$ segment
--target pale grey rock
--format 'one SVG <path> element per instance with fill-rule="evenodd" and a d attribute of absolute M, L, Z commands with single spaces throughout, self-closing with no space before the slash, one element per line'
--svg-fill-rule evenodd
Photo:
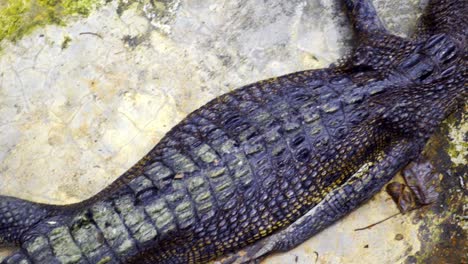
<path fill-rule="evenodd" d="M 38 201 L 64 204 L 79 201 L 92 195 L 108 184 L 141 158 L 173 126 L 189 113 L 213 98 L 248 83 L 304 69 L 325 67 L 348 52 L 352 38 L 347 19 L 330 0 L 255 0 L 243 1 L 235 0 L 153 1 L 110 2 L 86 18 L 70 20 L 66 27 L 48 26 L 36 30 L 16 43 L 1 42 L 3 50 L 0 60 L 0 193 Z M 365 223 L 373 223 L 398 211 L 386 195 L 381 193 L 369 203 L 338 223 L 291 252 L 269 258 L 263 263 L 291 263 L 297 259 L 298 263 L 396 263 L 421 248 L 417 233 L 419 224 L 414 225 L 408 217 L 401 216 L 388 221 L 369 232 L 357 232 L 351 231 Z M 417 1 L 391 1 L 377 0 L 376 6 L 390 29 L 401 35 L 410 35 L 421 9 Z M 389 231 L 403 233 L 405 241 L 395 241 Z M 72 39 L 65 49 L 61 45 L 66 38 Z M 370 244 L 372 251 L 363 247 Z"/>

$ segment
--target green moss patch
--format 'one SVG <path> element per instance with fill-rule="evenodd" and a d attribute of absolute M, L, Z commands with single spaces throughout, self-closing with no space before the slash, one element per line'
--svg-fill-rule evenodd
<path fill-rule="evenodd" d="M 453 164 L 456 166 L 466 166 L 467 161 L 466 158 L 468 155 L 468 143 L 466 140 L 468 133 L 468 115 L 466 114 L 468 109 L 468 104 L 465 107 L 465 113 L 462 113 L 460 121 L 458 122 L 450 122 L 451 120 L 448 120 L 451 124 L 449 124 L 449 135 L 448 135 L 451 140 L 449 142 L 449 146 L 447 149 L 448 154 L 449 154 Z"/>
<path fill-rule="evenodd" d="M 62 50 L 67 48 L 72 40 L 71 37 L 67 36 L 65 36 L 62 42 L 61 47 Z"/>
<path fill-rule="evenodd" d="M 7 39 L 14 42 L 30 32 L 37 27 L 43 26 L 49 24 L 65 25 L 65 17 L 72 15 L 83 16 L 87 16 L 95 9 L 101 5 L 101 0 L 5 0 L 7 1 L 0 5 L 0 41 Z"/>

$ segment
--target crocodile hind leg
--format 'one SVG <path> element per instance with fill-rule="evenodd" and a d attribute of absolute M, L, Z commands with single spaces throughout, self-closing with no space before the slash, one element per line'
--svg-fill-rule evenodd
<path fill-rule="evenodd" d="M 437 188 L 440 184 L 439 173 L 435 172 L 433 167 L 429 160 L 428 160 L 422 156 L 412 162 L 402 170 L 402 175 L 407 185 L 396 182 L 393 182 L 387 185 L 387 191 L 397 205 L 401 213 L 405 213 L 410 211 L 432 203 L 436 201 L 439 195 Z"/>
<path fill-rule="evenodd" d="M 435 172 L 434 168 L 430 161 L 422 156 L 416 160 L 412 162 L 404 169 L 402 174 L 408 186 L 412 191 L 414 193 L 416 202 L 421 206 L 430 204 L 436 201 L 438 197 L 439 193 L 437 192 L 437 188 L 440 184 L 439 173 Z"/>
<path fill-rule="evenodd" d="M 274 252 L 282 252 L 290 250 L 342 217 L 371 197 L 383 187 L 394 175 L 398 171 L 407 163 L 409 158 L 415 157 L 419 149 L 416 144 L 406 141 L 402 141 L 394 144 L 391 148 L 377 156 L 374 161 L 369 162 L 365 164 L 351 177 L 342 185 L 329 193 L 320 203 L 299 219 L 288 227 L 280 232 L 261 240 L 253 245 L 218 262 L 224 264 L 231 263 L 253 263 L 268 254 Z"/>
<path fill-rule="evenodd" d="M 346 6 L 348 16 L 352 23 L 355 31 L 359 37 L 364 37 L 371 34 L 376 33 L 386 33 L 386 29 L 378 16 L 377 12 L 370 0 L 345 0 L 343 1 L 345 8 Z"/>
<path fill-rule="evenodd" d="M 344 62 L 356 70 L 371 70 L 380 71 L 388 69 L 389 65 L 398 60 L 397 57 L 389 57 L 387 52 L 392 51 L 397 53 L 403 50 L 409 50 L 412 45 L 412 41 L 394 35 L 387 31 L 384 25 L 379 18 L 376 10 L 370 0 L 342 0 L 342 5 L 346 11 L 347 15 L 353 26 L 355 36 L 356 44 L 350 60 Z"/>

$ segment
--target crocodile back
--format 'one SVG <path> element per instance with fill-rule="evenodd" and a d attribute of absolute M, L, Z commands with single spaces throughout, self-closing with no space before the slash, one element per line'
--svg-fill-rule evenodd
<path fill-rule="evenodd" d="M 188 116 L 176 126 L 137 164 L 99 194 L 82 203 L 63 208 L 68 215 L 44 224 L 26 237 L 23 246 L 37 263 L 55 263 L 56 258 L 63 262 L 90 263 L 114 262 L 135 263 L 203 263 L 251 244 L 294 222 L 322 201 L 326 195 L 337 189 L 365 164 L 383 156 L 386 149 L 402 139 L 415 141 L 410 145 L 417 153 L 427 137 L 450 110 L 450 102 L 466 98 L 465 69 L 450 70 L 453 65 L 459 65 L 462 57 L 459 45 L 452 49 L 444 43 L 455 43 L 449 35 L 434 35 L 425 42 L 404 46 L 407 52 L 398 55 L 396 60 L 385 61 L 385 45 L 377 60 L 379 70 L 374 69 L 369 58 L 326 69 L 299 72 L 248 85 L 212 100 Z M 343 210 L 330 203 L 327 217 L 331 219 Z"/>
<path fill-rule="evenodd" d="M 42 222 L 20 239 L 25 252 L 37 263 L 189 263 L 203 263 L 251 244 L 294 222 L 324 200 L 326 195 L 336 190 L 364 165 L 379 159 L 395 142 L 405 141 L 411 153 L 419 153 L 427 138 L 444 118 L 466 98 L 466 11 L 466 1 L 431 1 L 428 13 L 422 18 L 423 30 L 418 40 L 407 40 L 379 31 L 363 40 L 350 59 L 340 66 L 295 73 L 248 85 L 212 100 L 188 116 L 170 131 L 144 158 L 112 184 L 90 199 L 81 203 L 57 209 L 55 218 Z M 324 217 L 331 219 L 350 210 L 330 203 Z M 446 26 L 454 24 L 452 33 Z"/>
<path fill-rule="evenodd" d="M 379 117 L 383 111 L 383 107 L 373 103 L 373 99 L 383 96 L 388 85 L 357 72 L 347 76 L 338 69 L 301 72 L 249 85 L 215 99 L 190 115 L 170 131 L 148 155 L 141 174 L 98 205 L 102 207 L 91 211 L 113 210 L 125 223 L 136 217 L 136 211 L 143 214 L 154 238 L 132 239 L 135 233 L 127 222 L 127 239 L 140 248 L 139 252 L 128 261 L 135 263 L 196 263 L 206 261 L 251 243 L 291 223 L 320 202 L 329 191 L 339 186 L 365 162 L 373 157 L 387 145 L 390 135 L 379 131 Z"/>
<path fill-rule="evenodd" d="M 419 23 L 418 35 L 424 37 L 435 34 L 445 33 L 453 35 L 460 40 L 465 39 L 468 33 L 468 19 L 466 15 L 468 12 L 468 0 L 430 0 L 425 11 L 421 17 Z"/>

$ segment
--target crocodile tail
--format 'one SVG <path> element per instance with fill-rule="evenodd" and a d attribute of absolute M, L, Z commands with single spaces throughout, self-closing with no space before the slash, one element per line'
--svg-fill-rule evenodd
<path fill-rule="evenodd" d="M 32 202 L 12 197 L 0 195 L 0 245 L 16 245 L 22 243 L 22 236 L 29 230 L 43 219 L 50 215 L 51 211 L 46 205 Z"/>

